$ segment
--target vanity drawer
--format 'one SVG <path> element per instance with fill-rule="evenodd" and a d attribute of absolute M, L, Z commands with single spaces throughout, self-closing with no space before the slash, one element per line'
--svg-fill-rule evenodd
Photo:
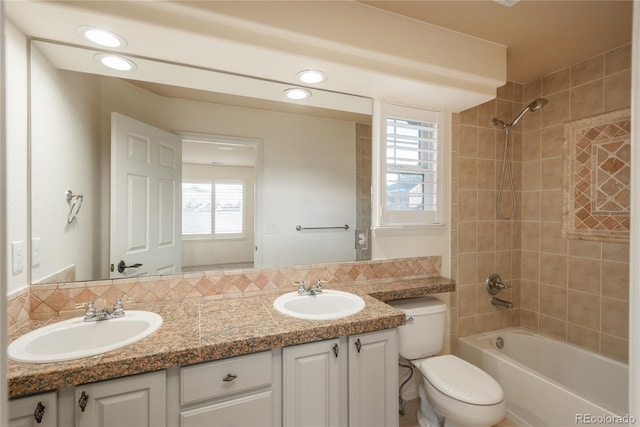
<path fill-rule="evenodd" d="M 181 405 L 187 405 L 222 396 L 270 385 L 272 381 L 272 355 L 270 351 L 263 352 L 219 361 L 205 363 L 181 368 L 180 372 L 181 400 Z"/>

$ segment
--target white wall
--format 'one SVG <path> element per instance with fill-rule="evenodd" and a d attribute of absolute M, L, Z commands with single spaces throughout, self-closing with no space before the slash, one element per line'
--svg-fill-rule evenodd
<path fill-rule="evenodd" d="M 99 153 L 99 104 L 94 95 L 97 90 L 97 80 L 91 76 L 57 71 L 34 47 L 31 52 L 31 147 L 32 183 L 31 187 L 32 237 L 40 239 L 40 264 L 33 268 L 32 281 L 36 282 L 69 267 L 76 266 L 76 280 L 92 279 L 101 265 L 98 249 L 93 243 L 100 210 Z M 70 205 L 65 198 L 65 191 L 70 190 L 84 195 L 82 208 L 73 222 L 68 224 Z"/>
<path fill-rule="evenodd" d="M 25 35 L 7 20 L 5 46 L 6 63 L 12 65 L 6 68 L 6 111 L 6 160 L 6 176 L 7 198 L 6 203 L 7 217 L 6 264 L 9 270 L 6 275 L 8 279 L 7 288 L 7 293 L 11 294 L 19 291 L 28 284 L 28 268 L 24 254 L 25 266 L 21 271 L 13 273 L 11 267 L 11 242 L 20 241 L 24 242 L 24 249 L 28 248 L 27 235 L 28 220 L 27 207 L 28 194 L 27 173 L 27 121 L 28 108 L 27 99 L 27 41 Z"/>

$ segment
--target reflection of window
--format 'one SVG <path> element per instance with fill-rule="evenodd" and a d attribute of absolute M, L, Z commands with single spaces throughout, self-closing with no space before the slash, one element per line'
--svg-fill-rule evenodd
<path fill-rule="evenodd" d="M 390 105 L 385 105 L 383 112 L 382 125 L 384 170 L 383 177 L 384 181 L 381 186 L 384 196 L 381 200 L 382 208 L 382 224 L 431 224 L 440 222 L 440 213 L 442 177 L 441 157 L 442 153 L 441 116 L 440 112 Z"/>
<path fill-rule="evenodd" d="M 243 218 L 244 206 L 243 202 L 244 196 L 244 186 L 242 182 L 238 181 L 224 181 L 215 183 L 214 200 L 215 198 L 215 218 L 214 222 L 216 235 L 232 235 L 230 234 L 241 235 L 243 232 Z"/>
<path fill-rule="evenodd" d="M 244 232 L 244 183 L 240 181 L 233 181 L 223 180 L 213 184 L 183 181 L 182 188 L 182 234 L 186 237 L 242 237 Z"/>
<path fill-rule="evenodd" d="M 202 235 L 204 236 L 211 235 L 212 227 L 211 209 L 212 203 L 212 184 L 208 183 L 195 183 L 183 182 L 182 187 L 182 235 L 189 236 Z"/>

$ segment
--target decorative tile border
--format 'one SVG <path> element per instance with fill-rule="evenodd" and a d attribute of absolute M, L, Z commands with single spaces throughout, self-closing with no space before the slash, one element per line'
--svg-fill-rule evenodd
<path fill-rule="evenodd" d="M 17 327 L 25 321 L 46 319 L 50 317 L 80 315 L 84 310 L 77 305 L 91 300 L 105 306 L 112 305 L 117 298 L 130 298 L 133 303 L 146 303 L 190 301 L 199 302 L 207 299 L 234 298 L 269 293 L 275 293 L 294 289 L 293 282 L 299 280 L 314 281 L 318 279 L 326 281 L 329 287 L 331 283 L 372 284 L 397 279 L 415 279 L 439 276 L 441 269 L 441 256 L 369 261 L 363 261 L 257 269 L 201 272 L 166 276 L 148 276 L 136 278 L 80 282 L 70 282 L 34 285 L 28 291 L 9 302 L 9 327 Z"/>
<path fill-rule="evenodd" d="M 567 238 L 613 242 L 628 242 L 630 223 L 630 135 L 631 128 L 630 110 L 625 109 L 589 118 L 565 123 L 564 161 L 563 216 L 563 237 Z"/>

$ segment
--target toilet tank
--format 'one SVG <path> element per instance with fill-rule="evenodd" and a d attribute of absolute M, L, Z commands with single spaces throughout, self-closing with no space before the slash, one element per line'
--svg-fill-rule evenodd
<path fill-rule="evenodd" d="M 405 313 L 407 320 L 406 325 L 398 327 L 398 338 L 399 354 L 404 358 L 410 360 L 422 358 L 438 354 L 442 349 L 444 340 L 445 326 L 446 304 L 437 298 L 431 297 L 421 297 L 389 301 L 386 303 Z"/>

